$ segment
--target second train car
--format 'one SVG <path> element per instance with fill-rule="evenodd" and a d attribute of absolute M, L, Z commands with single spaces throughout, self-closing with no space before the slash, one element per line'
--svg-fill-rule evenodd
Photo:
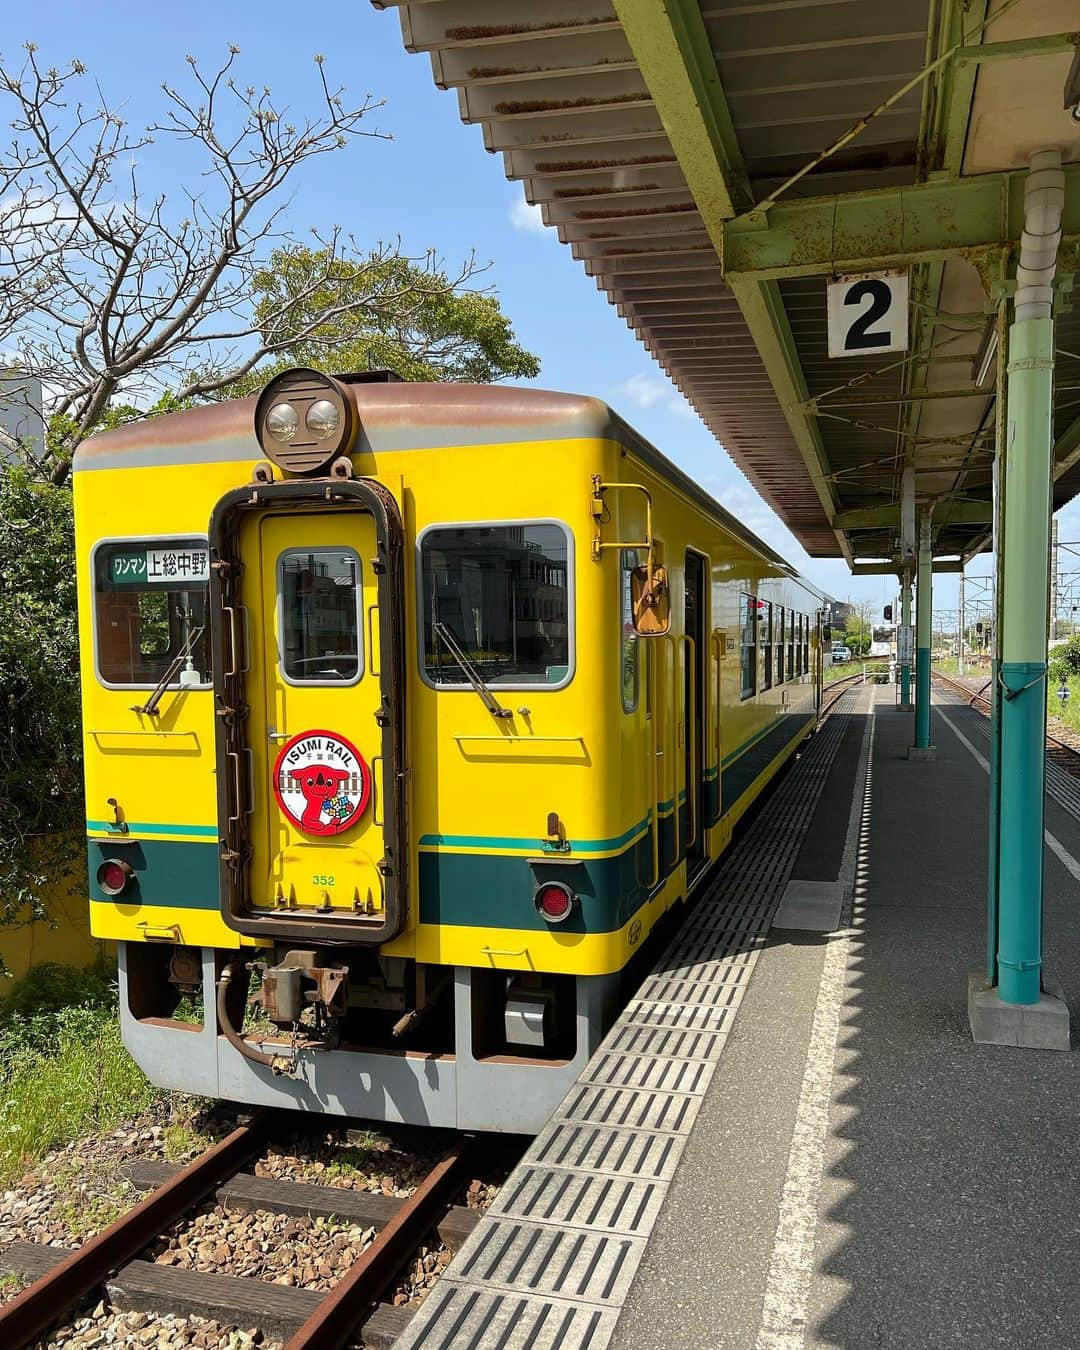
<path fill-rule="evenodd" d="M 506 1131 L 536 1131 L 591 1055 L 627 995 L 626 969 L 667 911 L 692 894 L 745 811 L 814 727 L 820 699 L 822 595 L 599 400 L 530 389 L 419 383 L 295 370 L 276 377 L 258 400 L 227 402 L 130 425 L 86 442 L 75 462 L 92 932 L 118 943 L 123 1039 L 154 1083 L 202 1095 L 369 1119 Z"/>

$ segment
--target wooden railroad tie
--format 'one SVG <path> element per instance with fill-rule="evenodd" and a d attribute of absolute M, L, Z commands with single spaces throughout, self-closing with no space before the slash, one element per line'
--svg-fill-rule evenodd
<path fill-rule="evenodd" d="M 228 1276 L 134 1259 L 105 1282 L 110 1301 L 116 1309 L 182 1316 L 196 1315 L 243 1328 L 258 1327 L 265 1335 L 285 1341 L 294 1334 L 326 1297 L 326 1293 L 249 1277 Z M 218 1187 L 214 1198 L 222 1206 L 243 1212 L 260 1210 L 299 1217 L 331 1218 L 369 1228 L 382 1229 L 405 1203 L 405 1199 L 371 1192 L 265 1178 L 241 1172 Z M 0 1248 L 0 1270 L 15 1273 L 30 1281 L 40 1278 L 67 1256 L 70 1249 L 17 1241 Z M 365 1344 L 375 1350 L 388 1350 L 407 1325 L 413 1308 L 379 1304 L 359 1328 Z M 455 1205 L 438 1225 L 439 1238 L 455 1253 L 479 1222 L 480 1212 Z M 147 1192 L 165 1183 L 182 1169 L 164 1163 L 146 1161 L 134 1164 L 124 1173 L 135 1188 Z"/>

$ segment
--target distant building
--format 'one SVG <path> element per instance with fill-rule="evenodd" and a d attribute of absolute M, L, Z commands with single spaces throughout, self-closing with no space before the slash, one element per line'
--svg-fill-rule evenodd
<path fill-rule="evenodd" d="M 826 624 L 833 635 L 843 635 L 847 619 L 856 613 L 855 607 L 850 603 L 833 600 L 826 607 Z"/>
<path fill-rule="evenodd" d="M 42 454 L 44 442 L 44 421 L 42 405 L 42 393 L 40 380 L 9 370 L 0 372 L 0 463 L 18 462 L 19 455 L 10 442 L 15 441 L 36 458 Z"/>

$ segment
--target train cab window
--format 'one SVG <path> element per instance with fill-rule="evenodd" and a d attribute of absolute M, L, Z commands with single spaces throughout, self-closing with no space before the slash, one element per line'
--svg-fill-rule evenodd
<path fill-rule="evenodd" d="M 772 687 L 773 679 L 773 605 L 769 602 L 759 602 L 758 622 L 762 655 L 762 688 L 767 690 Z"/>
<path fill-rule="evenodd" d="M 621 588 L 621 646 L 620 650 L 621 694 L 623 711 L 628 714 L 634 712 L 638 707 L 640 682 L 640 641 L 635 629 L 633 620 L 632 579 L 634 571 L 638 565 L 638 554 L 636 550 L 622 550 L 621 555 L 620 582 Z"/>
<path fill-rule="evenodd" d="M 209 555 L 206 539 L 194 538 L 162 540 L 130 540 L 102 543 L 94 551 L 94 632 L 98 677 L 107 687 L 154 688 L 168 672 L 170 687 L 205 688 L 211 684 L 210 649 L 207 610 Z"/>
<path fill-rule="evenodd" d="M 741 666 L 741 697 L 745 699 L 753 695 L 756 691 L 757 642 L 755 630 L 756 624 L 757 602 L 754 596 L 743 593 L 740 597 L 740 644 Z"/>
<path fill-rule="evenodd" d="M 787 615 L 783 606 L 776 606 L 774 613 L 775 628 L 774 641 L 776 668 L 775 680 L 777 684 L 783 683 L 785 676 L 785 644 Z"/>
<path fill-rule="evenodd" d="M 424 531 L 420 544 L 423 673 L 430 685 L 448 689 L 468 689 L 477 676 L 487 685 L 523 689 L 554 689 L 566 686 L 573 674 L 572 546 L 566 527 L 551 521 L 477 526 L 437 526 Z"/>
<path fill-rule="evenodd" d="M 280 667 L 287 683 L 325 685 L 357 683 L 361 673 L 360 628 L 361 586 L 361 560 L 353 550 L 344 547 L 292 549 L 282 554 L 278 561 Z"/>

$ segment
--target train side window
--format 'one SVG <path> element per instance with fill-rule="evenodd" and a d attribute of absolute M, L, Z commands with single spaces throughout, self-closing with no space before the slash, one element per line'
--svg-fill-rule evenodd
<path fill-rule="evenodd" d="M 438 525 L 424 531 L 419 542 L 419 570 L 422 600 L 420 646 L 423 678 L 437 689 L 470 690 L 470 678 L 452 649 L 455 645 L 484 684 L 511 689 L 560 689 L 570 682 L 574 667 L 572 577 L 573 573 L 572 537 L 566 527 L 554 520 L 470 525 Z M 451 635 L 451 644 L 440 636 L 440 629 Z"/>
<path fill-rule="evenodd" d="M 344 547 L 297 548 L 282 553 L 278 561 L 279 633 L 279 663 L 285 681 L 297 685 L 329 685 L 357 683 L 361 674 L 360 624 L 362 571 L 359 556 L 351 549 Z"/>
<path fill-rule="evenodd" d="M 752 696 L 756 691 L 757 642 L 755 630 L 757 607 L 757 602 L 754 596 L 745 593 L 740 596 L 740 644 L 741 666 L 741 697 L 744 699 Z"/>
<path fill-rule="evenodd" d="M 810 619 L 808 615 L 803 615 L 803 641 L 802 656 L 803 674 L 808 673 L 810 668 L 809 658 Z"/>
<path fill-rule="evenodd" d="M 622 550 L 621 555 L 620 582 L 621 586 L 621 641 L 620 658 L 622 707 L 625 714 L 633 713 L 638 708 L 640 685 L 640 641 L 634 627 L 632 588 L 632 576 L 639 562 L 637 550 Z"/>
<path fill-rule="evenodd" d="M 765 691 L 772 687 L 773 679 L 773 607 L 771 602 L 760 602 L 758 617 L 761 647 L 763 656 L 762 669 L 762 687 Z"/>
<path fill-rule="evenodd" d="M 153 689 L 173 666 L 170 687 L 206 688 L 212 683 L 207 607 L 209 556 L 206 538 L 193 537 L 178 539 L 132 539 L 101 542 L 93 552 L 95 658 L 99 680 L 107 687 Z"/>
<path fill-rule="evenodd" d="M 789 681 L 795 677 L 795 658 L 794 654 L 795 640 L 796 616 L 793 611 L 788 611 L 787 637 L 786 677 Z"/>
<path fill-rule="evenodd" d="M 775 610 L 775 632 L 774 639 L 776 662 L 776 684 L 784 683 L 785 673 L 785 643 L 787 614 L 783 606 L 777 606 Z"/>

